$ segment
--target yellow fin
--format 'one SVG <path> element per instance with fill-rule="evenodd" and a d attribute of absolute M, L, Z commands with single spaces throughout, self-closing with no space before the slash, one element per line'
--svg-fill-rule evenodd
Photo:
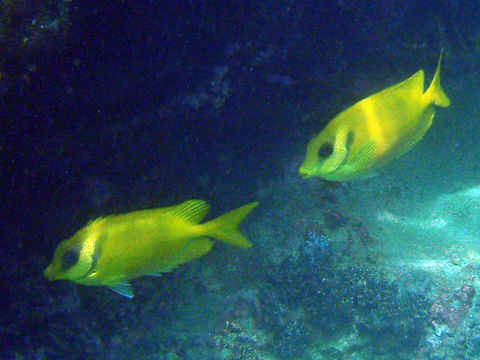
<path fill-rule="evenodd" d="M 84 227 L 93 228 L 98 227 L 102 225 L 108 219 L 112 217 L 112 215 L 108 215 L 108 216 L 99 217 L 93 220 L 88 221 L 87 225 Z"/>
<path fill-rule="evenodd" d="M 158 268 L 155 273 L 148 274 L 151 276 L 155 276 L 158 277 L 162 275 L 162 273 L 171 271 L 175 268 L 176 268 L 178 264 L 162 264 L 162 267 Z"/>
<path fill-rule="evenodd" d="M 444 107 L 448 107 L 450 105 L 450 101 L 441 86 L 440 82 L 440 78 L 441 63 L 443 56 L 443 48 L 442 50 L 439 59 L 436 71 L 434 77 L 430 86 L 425 93 L 426 96 L 429 102 L 433 103 L 438 106 Z"/>
<path fill-rule="evenodd" d="M 214 244 L 214 241 L 207 237 L 203 236 L 193 240 L 186 245 L 184 249 L 178 252 L 180 253 L 175 254 L 174 259 L 176 264 L 183 264 L 190 261 L 200 257 L 204 255 L 209 252 Z"/>
<path fill-rule="evenodd" d="M 395 155 L 397 158 L 404 154 L 408 152 L 423 138 L 430 127 L 432 123 L 434 115 L 435 115 L 435 111 L 434 107 L 429 107 L 425 112 L 422 117 L 422 121 L 416 131 L 416 132 L 403 147 L 400 148 Z"/>
<path fill-rule="evenodd" d="M 131 284 L 127 282 L 127 283 L 120 284 L 108 286 L 110 289 L 130 299 L 134 297 L 134 292 L 133 288 Z"/>
<path fill-rule="evenodd" d="M 417 92 L 417 91 L 421 94 L 423 93 L 424 89 L 424 80 L 425 74 L 423 70 L 419 70 L 402 84 L 400 85 L 407 88 L 415 92 Z"/>
<path fill-rule="evenodd" d="M 194 200 L 188 200 L 183 203 L 173 207 L 169 209 L 169 214 L 176 216 L 192 223 L 196 224 L 200 222 L 205 218 L 208 213 L 210 209 L 210 205 L 206 202 L 202 200 Z"/>
<path fill-rule="evenodd" d="M 242 220 L 260 203 L 257 202 L 253 202 L 237 209 L 231 211 L 203 225 L 205 228 L 205 235 L 230 244 L 235 246 L 247 248 L 252 246 L 251 242 L 242 234 L 240 232 L 237 228 Z"/>
<path fill-rule="evenodd" d="M 365 164 L 373 160 L 374 156 L 375 150 L 377 146 L 376 142 L 373 140 L 369 140 L 357 151 L 349 162 L 350 163 L 355 165 L 356 166 L 360 165 Z"/>

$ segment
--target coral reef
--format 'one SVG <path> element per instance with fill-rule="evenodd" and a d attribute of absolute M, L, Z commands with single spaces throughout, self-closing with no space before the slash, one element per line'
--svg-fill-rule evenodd
<path fill-rule="evenodd" d="M 422 359 L 442 359 L 440 358 L 464 359 L 478 351 L 476 338 L 473 329 L 478 321 L 474 318 L 467 319 L 471 312 L 476 291 L 472 285 L 465 285 L 456 290 L 449 290 L 443 289 L 429 308 L 428 322 L 430 326 L 427 328 L 427 332 L 420 351 Z"/>
<path fill-rule="evenodd" d="M 7 184 L 4 226 L 0 233 L 10 249 L 0 261 L 3 271 L 0 336 L 2 358 L 47 359 L 252 359 L 408 359 L 427 360 L 480 358 L 480 305 L 476 297 L 478 261 L 456 252 L 446 262 L 419 264 L 414 257 L 399 271 L 384 261 L 384 248 L 400 239 L 369 225 L 386 202 L 389 218 L 403 228 L 438 225 L 453 208 L 455 222 L 466 219 L 475 245 L 477 213 L 464 204 L 476 205 L 470 190 L 465 193 L 463 206 L 445 200 L 440 215 L 422 223 L 408 208 L 429 189 L 403 170 L 404 180 L 392 174 L 355 185 L 302 180 L 297 171 L 304 145 L 330 115 L 362 93 L 384 82 L 418 65 L 419 60 L 434 64 L 441 46 L 446 47 L 445 80 L 455 84 L 452 89 L 469 88 L 458 96 L 466 104 L 475 103 L 477 93 L 464 72 L 451 66 L 457 62 L 476 71 L 479 55 L 479 26 L 466 8 L 472 5 L 451 1 L 425 11 L 422 3 L 384 2 L 377 10 L 367 2 L 330 1 L 324 7 L 315 2 L 263 2 L 228 8 L 228 2 L 166 2 L 77 2 L 73 13 L 71 0 L 45 1 L 7 0 L 0 4 L 0 95 L 16 84 L 30 84 L 35 92 L 21 91 L 3 99 L 7 129 L 1 133 L 2 171 Z M 85 220 L 96 215 L 148 207 L 194 196 L 209 197 L 226 208 L 255 195 L 263 204 L 246 229 L 255 246 L 244 252 L 220 245 L 207 257 L 155 279 L 143 278 L 135 282 L 137 296 L 130 302 L 107 290 L 62 283 L 48 283 L 40 275 L 55 244 Z M 440 144 L 456 156 L 463 148 L 472 158 L 456 163 L 459 170 L 476 161 L 471 140 L 459 145 L 456 138 Z M 438 227 L 441 238 L 461 242 L 461 234 Z M 61 48 L 66 39 L 68 46 L 55 61 L 47 56 Z M 412 238 L 393 255 L 412 249 Z M 453 274 L 446 282 L 439 273 L 439 268 Z M 460 186 L 459 171 L 455 172 L 455 181 L 440 180 Z M 393 221 L 376 222 L 387 231 Z M 479 180 L 475 170 L 470 171 L 473 184 Z M 81 21 L 71 27 L 71 14 Z M 437 133 L 450 134 L 448 124 Z M 406 29 L 401 25 L 412 21 L 416 26 Z M 457 274 L 468 267 L 462 280 Z"/>

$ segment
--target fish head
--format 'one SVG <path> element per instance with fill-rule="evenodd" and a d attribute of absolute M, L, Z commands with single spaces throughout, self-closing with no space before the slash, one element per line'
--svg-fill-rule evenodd
<path fill-rule="evenodd" d="M 75 282 L 91 274 L 96 263 L 95 258 L 95 252 L 94 245 L 96 241 L 95 234 L 90 233 L 86 227 L 68 239 L 61 242 L 57 247 L 50 265 L 44 270 L 43 274 L 49 281 L 58 280 L 69 280 Z"/>
<path fill-rule="evenodd" d="M 320 134 L 311 140 L 307 146 L 306 156 L 304 161 L 299 170 L 300 175 L 305 179 L 316 177 L 324 177 L 338 169 L 336 162 L 332 162 L 334 156 L 335 158 L 334 145 L 335 137 L 331 136 L 326 132 L 321 132 Z"/>

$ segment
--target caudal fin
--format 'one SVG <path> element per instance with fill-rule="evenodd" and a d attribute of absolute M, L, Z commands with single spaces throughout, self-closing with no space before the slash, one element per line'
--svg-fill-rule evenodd
<path fill-rule="evenodd" d="M 436 71 L 432 82 L 430 86 L 427 90 L 425 94 L 429 100 L 433 103 L 438 106 L 444 107 L 448 107 L 450 105 L 450 101 L 441 86 L 440 81 L 440 77 L 441 63 L 443 56 L 443 48 L 442 50 L 439 59 Z"/>
<path fill-rule="evenodd" d="M 211 221 L 204 224 L 205 235 L 238 247 L 248 248 L 252 246 L 251 242 L 237 229 L 241 221 L 260 203 L 256 202 L 252 202 L 244 206 L 229 212 Z"/>

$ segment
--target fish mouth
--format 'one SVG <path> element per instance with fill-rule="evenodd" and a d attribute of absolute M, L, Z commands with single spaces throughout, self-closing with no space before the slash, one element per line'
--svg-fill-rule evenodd
<path fill-rule="evenodd" d="M 57 278 L 54 273 L 53 269 L 49 266 L 43 271 L 43 275 L 50 281 L 56 280 Z"/>
<path fill-rule="evenodd" d="M 304 179 L 308 179 L 312 177 L 311 172 L 310 170 L 302 166 L 299 169 L 299 173 L 302 177 Z"/>

